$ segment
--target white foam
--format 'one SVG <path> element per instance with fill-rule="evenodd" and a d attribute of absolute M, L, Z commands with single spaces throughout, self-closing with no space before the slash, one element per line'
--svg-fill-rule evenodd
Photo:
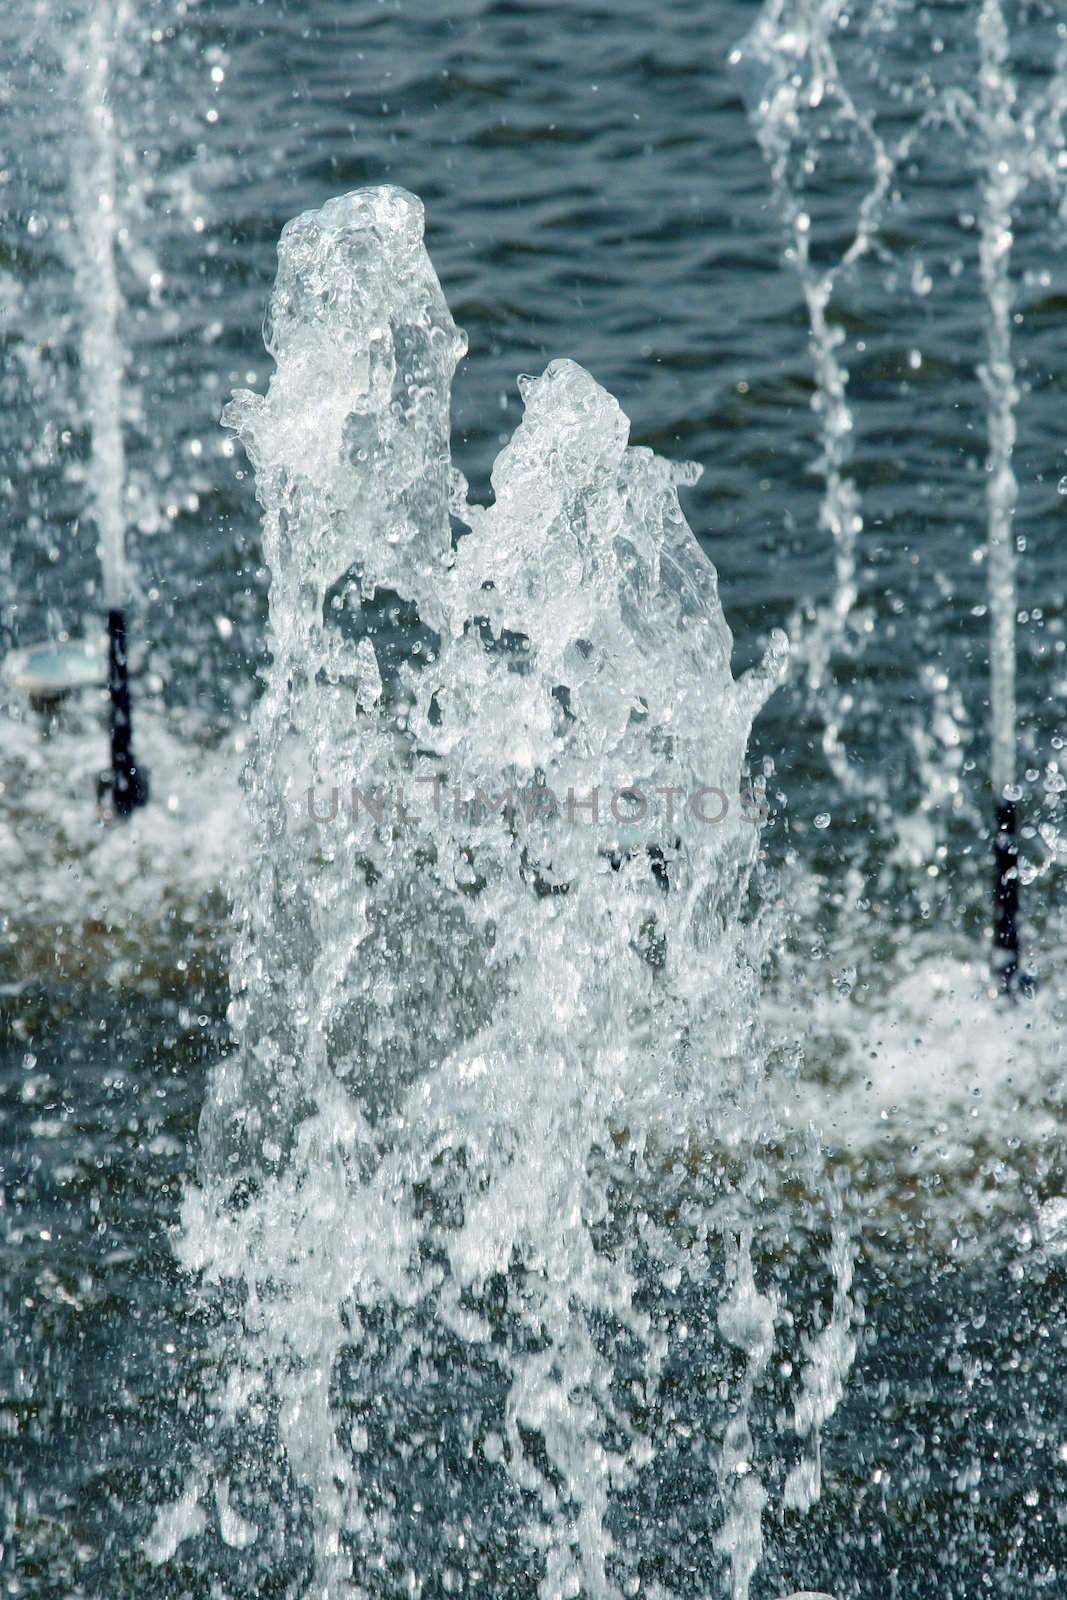
<path fill-rule="evenodd" d="M 134 700 L 134 749 L 151 777 L 151 802 L 126 820 L 103 819 L 97 808 L 96 779 L 110 762 L 103 696 L 66 710 L 50 736 L 43 736 L 40 720 L 20 704 L 3 711 L 0 771 L 4 804 L 0 817 L 0 867 L 15 890 L 7 933 L 46 958 L 51 939 L 75 938 L 91 926 L 112 930 L 100 947 L 101 958 L 129 956 L 138 945 L 159 955 L 178 944 L 168 918 L 201 923 L 207 938 L 229 937 L 219 919 L 221 904 L 209 913 L 206 903 L 225 887 L 246 846 L 247 832 L 239 784 L 246 735 L 240 727 L 220 738 L 194 713 L 169 710 L 149 697 Z M 83 958 L 92 960 L 93 940 L 82 939 Z"/>
<path fill-rule="evenodd" d="M 1067 1108 L 1067 1067 L 1058 990 L 1051 981 L 1013 1004 L 996 994 L 984 950 L 968 955 L 937 952 L 931 941 L 914 940 L 912 958 L 887 971 L 862 947 L 843 945 L 818 970 L 820 982 L 807 981 L 795 965 L 765 996 L 770 1029 L 799 1046 L 804 1060 L 794 1081 L 782 1085 L 782 1115 L 796 1126 L 815 1125 L 825 1146 L 847 1161 L 858 1185 L 888 1183 L 915 1191 L 916 1181 L 926 1185 L 931 1205 L 941 1193 L 948 1216 L 961 1196 L 980 1213 L 1017 1198 L 1019 1181 L 1041 1183 L 1041 1153 L 1060 1137 Z M 835 988 L 824 966 L 849 968 L 846 981 Z M 1058 962 L 1045 950 L 1043 963 L 1055 972 Z"/>

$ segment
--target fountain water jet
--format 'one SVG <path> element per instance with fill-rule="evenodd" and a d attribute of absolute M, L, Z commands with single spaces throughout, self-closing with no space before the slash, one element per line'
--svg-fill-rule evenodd
<path fill-rule="evenodd" d="M 266 336 L 276 366 L 267 396 L 238 393 L 226 413 L 254 463 L 270 576 L 270 667 L 247 781 L 253 831 L 265 847 L 239 884 L 230 1017 L 235 1049 L 215 1071 L 202 1119 L 203 1182 L 186 1196 L 180 1258 L 240 1307 L 219 1338 L 216 1444 L 193 1465 L 186 1498 L 161 1511 L 146 1551 L 159 1561 L 202 1528 L 212 1478 L 221 1540 L 237 1514 L 245 1563 L 306 1503 L 317 1592 L 331 1596 L 449 1559 L 448 1540 L 499 1542 L 510 1518 L 541 1595 L 617 1596 L 639 1571 L 644 1553 L 617 1540 L 614 1507 L 647 1483 L 673 1401 L 660 1388 L 671 1347 L 668 1303 L 682 1278 L 704 1299 L 719 1259 L 726 1282 L 717 1327 L 745 1364 L 726 1406 L 704 1560 L 725 1565 L 732 1600 L 746 1600 L 759 1556 L 765 1485 L 753 1461 L 755 1399 L 782 1328 L 755 1259 L 768 1177 L 758 1150 L 774 1126 L 758 1019 L 759 936 L 742 915 L 759 833 L 740 803 L 747 731 L 784 665 L 780 638 L 762 669 L 735 684 L 715 576 L 681 514 L 676 486 L 695 475 L 628 444 L 628 421 L 613 398 L 567 360 L 520 382 L 526 415 L 493 467 L 493 505 L 473 505 L 448 459 L 451 375 L 464 348 L 422 243 L 422 205 L 401 189 L 345 195 L 285 228 Z M 422 1399 L 439 1351 L 448 1350 L 449 1407 L 439 1435 L 478 1478 L 477 1514 L 412 1533 L 403 1505 L 412 1469 L 390 1478 L 413 1389 Z M 235 1464 L 276 1428 L 274 1487 L 253 1489 Z M 401 664 L 381 633 L 381 595 L 399 597 L 411 619 Z M 709 823 L 688 802 L 695 792 L 730 797 Z M 311 804 L 322 781 L 353 806 Z M 804 1449 L 822 1422 L 798 1404 Z M 832 1264 L 842 1318 L 848 1282 Z M 429 1455 L 447 1478 L 443 1441 Z"/>
<path fill-rule="evenodd" d="M 88 477 L 93 516 L 97 529 L 108 640 L 106 681 L 109 689 L 110 768 L 97 778 L 98 800 L 107 801 L 114 816 L 125 818 L 148 800 L 148 772 L 133 756 L 126 609 L 129 581 L 125 552 L 125 512 L 126 468 L 122 414 L 125 359 L 120 328 L 123 302 L 115 257 L 120 223 L 116 180 L 117 134 L 112 103 L 112 59 L 130 19 L 128 4 L 97 0 L 66 66 L 82 111 L 84 137 L 77 141 L 69 173 L 77 244 L 76 271 L 80 303 L 80 384 L 91 437 Z M 4 664 L 5 676 L 45 713 L 74 691 L 98 686 L 103 666 L 93 642 L 76 641 L 30 646 L 13 653 Z"/>
<path fill-rule="evenodd" d="M 129 20 L 126 0 L 114 6 L 99 1 L 92 13 L 86 32 L 83 100 L 88 138 L 80 154 L 84 164 L 75 174 L 75 218 L 82 249 L 79 277 L 83 313 L 81 351 L 83 396 L 91 418 L 92 445 L 89 478 L 99 539 L 109 646 L 108 661 L 111 767 L 100 779 L 100 795 L 107 795 L 116 816 L 124 818 L 148 801 L 148 775 L 133 756 L 125 603 L 128 580 L 125 552 L 125 459 L 122 413 L 124 359 L 119 324 L 123 304 L 116 265 L 117 196 L 116 191 L 116 131 L 110 97 L 110 55 Z"/>
<path fill-rule="evenodd" d="M 1041 181 L 1063 198 L 1064 139 L 1063 122 L 1067 106 L 1067 49 L 1061 42 L 1049 86 L 1020 101 L 1011 65 L 1011 42 L 1002 0 L 983 0 L 979 20 L 979 87 L 977 99 L 957 90 L 951 97 L 951 114 L 959 129 L 972 135 L 978 152 L 981 195 L 979 265 L 986 306 L 987 361 L 979 370 L 987 401 L 987 554 L 990 627 L 990 778 L 993 795 L 993 977 L 999 989 L 1010 996 L 1032 989 L 1032 979 L 1020 965 L 1018 921 L 1019 898 L 1017 746 L 1015 515 L 1018 486 L 1013 468 L 1019 395 L 1012 340 L 1015 291 L 1011 268 L 1017 207 L 1029 184 Z"/>
<path fill-rule="evenodd" d="M 89 480 L 102 569 L 104 609 L 113 612 L 125 604 L 128 579 L 124 546 L 125 517 L 123 500 L 126 476 L 122 413 L 123 376 L 125 360 L 119 326 L 123 305 L 116 264 L 116 234 L 119 223 L 116 184 L 116 128 L 111 98 L 111 56 L 128 21 L 128 6 L 121 0 L 117 5 L 97 3 L 85 30 L 80 92 L 86 136 L 76 153 L 73 169 L 74 215 L 80 246 L 79 294 L 81 302 L 81 367 L 84 402 L 91 418 L 92 440 Z"/>
<path fill-rule="evenodd" d="M 1018 912 L 1018 859 L 1015 775 L 1016 719 L 1016 592 L 1013 527 L 1017 485 L 1013 468 L 1018 392 L 1012 349 L 1011 321 L 1014 301 L 1011 268 L 1014 209 L 1026 175 L 1011 153 L 1016 137 L 1014 110 L 1016 95 L 1010 67 L 1008 33 L 1000 0 L 983 0 L 979 26 L 980 64 L 979 122 L 983 138 L 984 166 L 981 213 L 980 268 L 987 304 L 987 362 L 980 371 L 988 402 L 988 572 L 991 631 L 990 649 L 991 779 L 994 796 L 993 974 L 1000 988 L 1012 994 L 1019 979 Z"/>
<path fill-rule="evenodd" d="M 1015 297 L 1010 265 L 1016 210 L 1022 193 L 1035 178 L 1063 193 L 1064 44 L 1057 46 L 1057 67 L 1047 87 L 1020 104 L 1012 74 L 1009 33 L 1001 0 L 982 0 L 979 16 L 979 89 L 976 97 L 955 85 L 938 97 L 930 81 L 921 81 L 917 95 L 930 103 L 892 145 L 878 133 L 874 112 L 866 109 L 846 82 L 835 44 L 868 32 L 887 37 L 898 24 L 896 0 L 874 7 L 858 29 L 845 4 L 812 0 L 768 0 L 754 28 L 730 59 L 748 79 L 750 114 L 768 166 L 807 304 L 816 377 L 813 406 L 820 418 L 824 449 L 820 463 L 825 485 L 819 520 L 834 540 L 835 590 L 831 606 L 817 618 L 806 648 L 809 690 L 827 707 L 823 746 L 834 775 L 847 792 L 879 793 L 879 783 L 862 780 L 844 759 L 838 736 L 843 697 L 825 677 L 833 651 L 844 644 L 855 601 L 855 539 L 862 527 L 858 490 L 848 474 L 853 419 L 847 396 L 848 373 L 834 352 L 842 337 L 827 321 L 828 306 L 839 279 L 873 248 L 902 163 L 926 130 L 950 122 L 977 156 L 980 191 L 980 274 L 985 302 L 986 361 L 979 371 L 988 407 L 987 556 L 990 617 L 991 782 L 994 793 L 993 971 L 998 988 L 1009 993 L 1030 984 L 1019 968 L 1015 665 L 1016 600 L 1014 522 L 1017 486 L 1012 466 L 1019 395 L 1012 349 L 1012 321 Z M 835 138 L 868 153 L 870 171 L 851 242 L 826 267 L 817 268 L 812 255 L 813 220 L 804 204 L 805 186 L 815 185 Z M 883 72 L 876 47 L 861 46 L 857 77 L 876 83 Z M 890 82 L 892 99 L 909 106 L 916 94 Z"/>

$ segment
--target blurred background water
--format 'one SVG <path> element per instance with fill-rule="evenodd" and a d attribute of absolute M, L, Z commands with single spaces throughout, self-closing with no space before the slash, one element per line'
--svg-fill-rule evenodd
<path fill-rule="evenodd" d="M 484 501 L 491 461 L 522 415 L 515 376 L 570 355 L 621 400 L 635 441 L 706 468 L 683 505 L 717 571 L 738 671 L 833 593 L 834 550 L 817 523 L 822 489 L 808 312 L 730 54 L 761 9 L 741 0 L 674 0 L 666 6 L 480 0 L 265 4 L 155 0 L 129 19 L 113 62 L 132 622 L 140 648 L 138 741 L 153 776 L 153 805 L 124 832 L 95 820 L 92 785 L 106 746 L 91 708 L 66 711 L 47 737 L 13 691 L 0 726 L 0 1164 L 3 1174 L 0 1394 L 0 1572 L 10 1595 L 305 1593 L 308 1543 L 296 1510 L 274 1590 L 199 1543 L 150 1568 L 143 1548 L 158 1505 L 179 1496 L 204 1417 L 209 1324 L 226 1312 L 201 1298 L 171 1251 L 209 1065 L 225 1049 L 230 870 L 265 844 L 247 836 L 238 781 L 263 652 L 267 582 L 250 470 L 217 418 L 232 387 L 266 385 L 262 324 L 282 224 L 339 192 L 388 180 L 422 196 L 430 255 L 471 351 L 455 382 L 453 456 Z M 989 759 L 983 357 L 987 315 L 978 269 L 980 193 L 966 137 L 939 122 L 901 164 L 870 255 L 838 281 L 831 303 L 853 416 L 851 472 L 863 497 L 855 612 L 832 660 L 833 710 L 797 669 L 760 715 L 749 751 L 772 801 L 757 892 L 778 928 L 765 980 L 766 1010 L 799 1138 L 812 1117 L 852 1221 L 863 1324 L 852 1376 L 822 1438 L 823 1498 L 815 1510 L 768 1518 L 755 1596 L 805 1587 L 856 1597 L 1058 1594 L 1067 1575 L 1067 1352 L 1060 799 L 1067 621 L 1064 220 L 1047 192 L 1027 191 L 1015 216 L 1020 744 L 1028 959 L 1041 984 L 1034 1006 L 998 1010 L 987 995 Z M 95 526 L 86 511 L 91 419 L 80 386 L 76 157 L 85 122 L 73 93 L 84 15 L 56 2 L 0 6 L 0 337 L 0 648 L 96 629 L 102 604 Z M 716 1397 L 713 1374 L 680 1365 L 673 1451 L 663 1453 L 656 1503 L 623 1507 L 649 1548 L 647 1584 L 709 1595 L 724 1578 L 685 1516 Z M 894 136 L 954 86 L 977 91 L 976 6 L 900 3 L 900 17 L 862 91 Z M 841 253 L 870 182 L 869 152 L 846 143 L 820 192 L 817 250 Z M 490 1562 L 449 1567 L 428 1532 L 420 1592 L 532 1593 L 506 1539 Z M 1064 40 L 1056 6 L 1006 6 L 1020 91 L 1045 83 Z M 820 1323 L 816 1247 L 764 1262 Z M 831 717 L 859 784 L 845 789 L 824 754 Z M 754 1403 L 771 1418 L 784 1402 L 772 1377 Z M 382 1478 L 403 1495 L 403 1472 L 383 1457 Z"/>

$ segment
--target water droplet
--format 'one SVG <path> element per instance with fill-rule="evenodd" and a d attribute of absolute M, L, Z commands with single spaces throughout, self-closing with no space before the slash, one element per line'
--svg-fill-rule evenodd
<path fill-rule="evenodd" d="M 1058 481 L 1057 490 L 1058 494 L 1062 496 L 1067 496 L 1067 474 Z"/>
<path fill-rule="evenodd" d="M 814 825 L 816 829 L 824 830 L 830 826 L 831 818 L 830 814 L 826 812 L 819 812 L 814 818 Z"/>

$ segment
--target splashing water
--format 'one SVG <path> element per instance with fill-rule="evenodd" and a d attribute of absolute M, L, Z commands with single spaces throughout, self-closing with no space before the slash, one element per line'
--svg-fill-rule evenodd
<path fill-rule="evenodd" d="M 856 600 L 856 542 L 863 525 L 859 492 L 850 470 L 854 421 L 848 397 L 849 373 L 838 353 L 845 334 L 830 321 L 831 302 L 838 285 L 871 250 L 892 195 L 896 172 L 914 137 L 912 130 L 889 144 L 878 131 L 874 115 L 850 89 L 835 50 L 835 35 L 848 21 L 843 0 L 769 0 L 753 28 L 729 59 L 741 75 L 753 125 L 768 166 L 776 199 L 789 242 L 788 256 L 798 273 L 808 313 L 815 382 L 812 407 L 818 419 L 821 453 L 817 466 L 824 484 L 818 523 L 833 541 L 834 585 L 831 601 L 801 633 L 800 656 L 804 663 L 810 699 L 827 712 L 822 744 L 836 779 L 855 793 L 866 787 L 840 744 L 840 723 L 846 697 L 837 692 L 829 675 L 834 654 L 850 646 L 849 632 Z M 833 156 L 843 142 L 849 158 L 858 153 L 865 185 L 843 248 L 836 242 L 843 226 L 838 219 L 824 229 L 816 259 L 815 221 L 805 190 L 834 180 Z M 896 4 L 875 6 L 865 25 L 874 36 L 892 31 Z"/>
<path fill-rule="evenodd" d="M 422 243 L 422 205 L 400 189 L 382 187 L 336 199 L 285 228 L 266 338 L 276 366 L 267 396 L 239 392 L 226 413 L 255 465 L 270 575 L 270 670 L 257 714 L 247 797 L 261 856 L 239 886 L 230 1018 L 235 1047 L 216 1070 L 202 1119 L 203 1177 L 185 1201 L 180 1259 L 222 1295 L 214 1421 L 179 1499 L 160 1510 L 145 1552 L 163 1562 L 189 1537 L 215 1537 L 244 1574 L 284 1571 L 322 1596 L 421 1590 L 429 1570 L 456 1588 L 459 1568 L 547 1596 L 631 1594 L 653 1556 L 617 1513 L 648 1495 L 688 1403 L 671 1370 L 718 1370 L 692 1452 L 707 1488 L 684 1540 L 696 1548 L 663 1589 L 688 1592 L 692 1569 L 725 1567 L 729 1595 L 745 1600 L 761 1555 L 761 1512 L 771 1490 L 758 1465 L 756 1399 L 783 1323 L 778 1294 L 757 1284 L 774 1127 L 758 1015 L 758 970 L 767 933 L 744 910 L 760 836 L 741 800 L 747 731 L 783 668 L 780 638 L 761 669 L 735 684 L 715 575 L 682 517 L 676 488 L 696 475 L 630 446 L 619 404 L 571 361 L 520 381 L 526 415 L 492 470 L 493 505 L 474 505 L 448 462 L 451 376 L 464 348 Z M 795 1410 L 802 1457 L 791 1505 L 817 1499 L 817 1437 L 848 1369 L 850 1255 L 844 1232 L 835 1247 L 833 1322 L 812 1343 Z"/>
<path fill-rule="evenodd" d="M 990 623 L 991 782 L 997 800 L 1017 798 L 1015 513 L 1018 490 L 1013 463 L 1021 392 L 1013 350 L 1017 289 L 1011 268 L 1014 237 L 1026 191 L 1042 186 L 1064 211 L 1064 115 L 1067 108 L 1067 46 L 1058 28 L 1047 75 L 1024 96 L 1015 84 L 1009 14 L 1001 0 L 985 0 L 977 10 L 977 54 L 964 54 L 965 81 L 932 13 L 887 0 L 857 16 L 834 0 L 768 0 L 753 29 L 730 58 L 742 75 L 754 129 L 766 159 L 808 312 L 815 376 L 814 408 L 819 418 L 823 488 L 819 522 L 832 536 L 835 570 L 833 599 L 799 635 L 809 698 L 823 720 L 823 750 L 835 782 L 849 795 L 865 795 L 874 809 L 878 837 L 896 838 L 882 890 L 904 860 L 915 861 L 917 840 L 938 847 L 920 804 L 917 813 L 905 817 L 877 774 L 859 774 L 847 759 L 841 736 L 846 716 L 857 709 L 851 687 L 834 682 L 833 662 L 840 655 L 855 663 L 874 627 L 857 612 L 856 551 L 864 520 L 851 460 L 857 420 L 848 392 L 848 371 L 838 352 L 845 333 L 829 321 L 836 296 L 864 257 L 891 259 L 886 225 L 908 182 L 922 188 L 925 135 L 947 131 L 932 147 L 943 151 L 955 138 L 960 181 L 976 185 L 981 322 L 987 358 L 977 369 L 987 409 L 986 560 Z M 913 292 L 926 296 L 931 282 L 920 257 L 910 263 Z M 958 693 L 946 677 L 931 706 L 932 719 L 941 717 L 938 700 Z M 927 740 L 925 729 L 911 728 L 907 742 L 919 751 Z M 985 826 L 986 801 L 968 808 L 975 826 Z M 862 322 L 865 308 L 856 301 L 837 310 Z M 1016 15 L 1020 24 L 1051 13 L 1024 7 Z M 930 797 L 929 766 L 914 775 Z M 915 371 L 923 364 L 917 349 L 909 357 Z M 961 227 L 976 221 L 964 210 Z M 958 785 L 953 810 L 962 806 Z"/>

